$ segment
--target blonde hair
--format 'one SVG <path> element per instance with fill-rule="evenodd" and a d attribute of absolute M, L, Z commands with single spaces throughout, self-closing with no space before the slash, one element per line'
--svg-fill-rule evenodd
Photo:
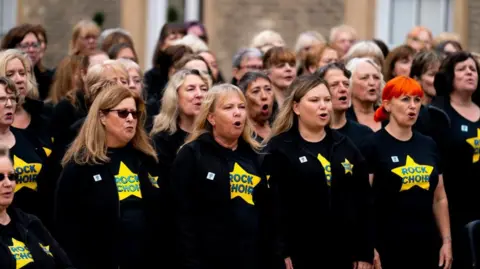
<path fill-rule="evenodd" d="M 346 32 L 352 35 L 353 39 L 357 40 L 357 33 L 355 29 L 351 26 L 343 24 L 344 25 L 339 25 L 332 28 L 331 27 L 329 38 L 329 42 L 335 42 L 338 34 L 341 32 Z"/>
<path fill-rule="evenodd" d="M 27 97 L 33 99 L 39 99 L 39 93 L 33 70 L 33 66 L 32 66 L 30 61 L 23 51 L 15 49 L 8 49 L 0 52 L 0 76 L 6 76 L 6 71 L 8 62 L 14 59 L 19 59 L 22 63 L 25 69 L 26 79 L 26 96 L 25 96 L 21 96 L 20 104 L 21 102 L 22 104 L 24 97 Z"/>
<path fill-rule="evenodd" d="M 185 144 L 187 144 L 199 138 L 202 134 L 207 133 L 213 133 L 213 127 L 207 119 L 210 113 L 214 113 L 216 108 L 217 103 L 221 98 L 233 93 L 238 95 L 241 99 L 246 105 L 246 99 L 242 91 L 237 87 L 233 85 L 229 84 L 220 84 L 212 87 L 207 93 L 205 98 L 202 103 L 201 107 L 200 112 L 195 121 L 193 130 L 191 134 L 187 137 Z M 250 145 L 255 151 L 259 151 L 261 149 L 261 145 L 254 139 L 254 130 L 250 121 L 247 116 L 245 126 L 241 135 L 244 141 Z"/>
<path fill-rule="evenodd" d="M 114 85 L 102 90 L 93 103 L 82 127 L 77 137 L 67 151 L 62 161 L 63 166 L 72 161 L 77 164 L 81 165 L 90 164 L 99 164 L 111 161 L 107 155 L 107 146 L 105 126 L 101 123 L 101 114 L 113 108 L 127 98 L 134 98 L 139 116 L 136 128 L 136 132 L 130 143 L 135 149 L 153 158 L 158 161 L 156 153 L 152 146 L 151 142 L 144 129 L 144 125 L 146 118 L 145 104 L 141 98 L 135 93 L 120 85 Z"/>
<path fill-rule="evenodd" d="M 193 53 L 197 54 L 204 51 L 208 51 L 209 49 L 206 43 L 201 39 L 195 35 L 191 34 L 186 35 L 180 39 L 176 40 L 172 42 L 172 46 L 179 45 L 183 45 L 188 47 L 192 49 Z"/>
<path fill-rule="evenodd" d="M 93 21 L 88 19 L 86 19 L 79 21 L 73 28 L 72 35 L 69 46 L 69 53 L 72 54 L 77 54 L 82 53 L 82 48 L 78 48 L 78 43 L 80 36 L 83 32 L 87 33 L 91 33 L 98 37 L 99 36 L 101 31 L 98 25 Z"/>
<path fill-rule="evenodd" d="M 380 48 L 372 41 L 360 41 L 353 45 L 349 50 L 344 56 L 344 62 L 346 65 L 354 58 L 372 58 L 376 63 L 379 67 L 383 67 L 385 59 L 383 54 Z"/>
<path fill-rule="evenodd" d="M 107 80 L 106 74 L 108 71 L 112 71 L 116 74 L 121 75 L 128 79 L 128 72 L 123 64 L 117 60 L 108 60 L 103 63 L 94 65 L 88 68 L 86 77 L 85 82 L 87 90 L 86 94 L 86 98 L 89 103 L 93 103 L 93 101 L 98 94 L 98 87 L 92 87 L 103 80 Z"/>
<path fill-rule="evenodd" d="M 372 58 L 367 58 L 366 57 L 362 58 L 354 58 L 350 60 L 346 66 L 345 66 L 347 70 L 351 72 L 351 75 L 349 81 L 349 92 L 352 93 L 353 81 L 356 72 L 358 68 L 361 63 L 367 63 L 373 66 L 378 72 L 380 79 L 380 90 L 384 90 L 383 89 L 386 83 L 385 82 L 383 74 L 381 69 L 376 62 L 371 59 Z M 380 93 L 378 103 L 381 104 L 381 95 Z"/>
<path fill-rule="evenodd" d="M 323 79 L 316 75 L 306 75 L 298 77 L 293 81 L 288 90 L 291 93 L 285 100 L 277 115 L 277 116 L 273 124 L 271 134 L 261 143 L 264 145 L 273 137 L 286 132 L 290 130 L 295 125 L 293 124 L 297 121 L 297 117 L 293 109 L 295 104 L 300 102 L 303 97 L 311 90 L 321 84 L 325 85 L 328 90 L 328 85 Z"/>
<path fill-rule="evenodd" d="M 300 52 L 305 48 L 310 46 L 315 45 L 318 43 L 325 44 L 326 42 L 325 38 L 319 32 L 315 31 L 307 31 L 300 34 L 297 39 L 295 47 L 295 52 L 298 54 Z"/>
<path fill-rule="evenodd" d="M 211 80 L 204 74 L 195 70 L 182 69 L 175 73 L 170 79 L 166 87 L 163 95 L 161 109 L 158 115 L 155 116 L 152 130 L 150 134 L 152 136 L 156 134 L 161 132 L 166 131 L 170 134 L 174 134 L 177 130 L 178 120 L 180 113 L 178 102 L 178 89 L 183 85 L 185 81 L 187 76 L 192 75 L 199 76 L 209 89 L 211 86 Z"/>
<path fill-rule="evenodd" d="M 282 47 L 286 44 L 284 40 L 280 34 L 279 33 L 272 30 L 265 30 L 255 35 L 252 39 L 250 47 L 256 48 L 260 50 L 264 53 L 268 50 L 263 49 L 261 48 L 268 47 L 278 47 L 276 46 Z"/>
<path fill-rule="evenodd" d="M 77 85 L 73 85 L 73 80 L 76 74 L 81 80 L 81 68 L 82 64 L 83 56 L 73 55 L 68 55 L 60 62 L 56 70 L 54 79 L 49 94 L 49 98 L 52 103 L 56 104 L 64 97 L 68 96 L 72 96 L 71 92 L 75 92 L 78 90 Z"/>

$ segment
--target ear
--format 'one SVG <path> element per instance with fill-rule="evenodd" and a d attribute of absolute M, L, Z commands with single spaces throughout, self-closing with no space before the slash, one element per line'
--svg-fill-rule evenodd
<path fill-rule="evenodd" d="M 295 102 L 294 101 L 293 108 L 293 112 L 298 116 L 300 116 L 299 105 L 299 103 Z"/>
<path fill-rule="evenodd" d="M 213 113 L 209 113 L 207 117 L 207 120 L 214 128 L 215 124 L 215 117 Z"/>
<path fill-rule="evenodd" d="M 383 100 L 382 103 L 383 108 L 384 106 L 385 112 L 386 110 L 389 114 L 391 111 L 391 101 L 389 100 Z"/>
<path fill-rule="evenodd" d="M 106 116 L 103 112 L 99 112 L 99 116 L 101 124 L 105 126 L 106 124 Z"/>

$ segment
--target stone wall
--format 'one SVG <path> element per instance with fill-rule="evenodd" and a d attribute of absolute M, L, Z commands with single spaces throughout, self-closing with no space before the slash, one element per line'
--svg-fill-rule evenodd
<path fill-rule="evenodd" d="M 480 52 L 480 1 L 476 0 L 470 0 L 468 4 L 469 6 L 468 11 L 469 9 L 469 21 L 468 28 L 469 36 L 468 34 L 469 45 L 468 47 L 470 51 Z"/>

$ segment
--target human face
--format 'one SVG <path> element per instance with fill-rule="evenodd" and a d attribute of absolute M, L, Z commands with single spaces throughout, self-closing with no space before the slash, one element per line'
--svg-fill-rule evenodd
<path fill-rule="evenodd" d="M 454 72 L 454 79 L 453 86 L 455 91 L 466 91 L 472 93 L 477 89 L 478 83 L 478 71 L 474 59 L 468 58 L 466 61 L 460 62 L 455 65 Z"/>
<path fill-rule="evenodd" d="M 299 125 L 304 128 L 308 130 L 315 130 L 322 129 L 329 124 L 332 107 L 331 96 L 327 88 L 323 83 L 311 89 L 307 94 L 302 97 L 298 103 L 294 103 L 293 109 L 299 120 Z"/>
<path fill-rule="evenodd" d="M 140 97 L 142 93 L 142 79 L 139 74 L 137 70 L 133 68 L 132 68 L 128 70 L 129 79 L 128 80 L 128 87 L 131 91 L 136 92 Z"/>
<path fill-rule="evenodd" d="M 199 114 L 202 102 L 205 95 L 208 90 L 208 86 L 199 76 L 195 75 L 187 75 L 184 82 L 178 90 L 178 104 L 180 113 L 188 117 L 195 117 Z"/>
<path fill-rule="evenodd" d="M 10 79 L 14 82 L 18 92 L 19 92 L 21 96 L 25 96 L 27 92 L 27 73 L 25 67 L 20 59 L 16 58 L 13 59 L 9 61 L 8 62 L 6 68 L 6 77 Z"/>
<path fill-rule="evenodd" d="M 183 36 L 182 34 L 178 33 L 172 33 L 168 34 L 164 41 L 162 48 L 162 50 L 163 50 L 169 47 L 174 41 L 182 38 Z"/>
<path fill-rule="evenodd" d="M 408 45 L 414 49 L 414 50 L 419 51 L 422 49 L 431 49 L 431 42 L 430 35 L 425 31 L 420 31 L 417 35 L 412 37 L 408 39 Z"/>
<path fill-rule="evenodd" d="M 122 85 L 128 87 L 129 81 L 128 77 L 126 77 L 122 74 L 118 72 L 111 68 L 108 68 L 103 75 L 105 79 L 116 82 L 117 84 Z"/>
<path fill-rule="evenodd" d="M 274 98 L 273 93 L 270 82 L 263 78 L 259 78 L 252 82 L 246 91 L 245 97 L 246 97 L 248 108 L 248 113 L 250 118 L 257 122 L 265 122 L 271 117 L 272 113 L 273 104 Z"/>
<path fill-rule="evenodd" d="M 101 121 L 105 128 L 107 143 L 107 145 L 114 145 L 117 147 L 122 147 L 129 143 L 136 133 L 136 129 L 138 120 L 134 118 L 131 113 L 125 118 L 120 117 L 119 113 L 123 111 L 128 111 L 133 113 L 137 113 L 136 101 L 132 98 L 127 98 L 122 101 L 116 106 L 109 111 L 105 111 L 101 116 Z"/>
<path fill-rule="evenodd" d="M 213 127 L 214 136 L 220 137 L 228 141 L 236 141 L 242 134 L 245 127 L 247 116 L 245 101 L 241 98 L 239 93 L 233 92 L 229 92 L 224 95 L 219 97 L 218 101 L 215 105 L 214 111 L 208 115 L 208 120 Z"/>
<path fill-rule="evenodd" d="M 352 97 L 362 102 L 369 102 L 373 103 L 377 101 L 380 96 L 380 74 L 378 70 L 372 65 L 370 63 L 362 62 L 357 67 L 356 71 L 353 75 L 352 83 Z"/>
<path fill-rule="evenodd" d="M 101 64 L 105 62 L 107 60 L 109 60 L 109 58 L 106 54 L 102 53 L 98 53 L 100 54 L 97 54 L 89 56 L 89 67 L 93 66 L 97 64 Z"/>
<path fill-rule="evenodd" d="M 193 61 L 189 61 L 184 67 L 185 69 L 196 70 L 197 70 L 202 73 L 206 74 L 210 73 L 208 71 L 208 67 L 204 61 L 198 60 L 191 60 Z"/>
<path fill-rule="evenodd" d="M 334 50 L 329 48 L 326 48 L 323 52 L 323 53 L 320 60 L 318 64 L 318 68 L 320 68 L 328 64 L 333 62 L 337 62 L 339 58 L 337 51 Z"/>
<path fill-rule="evenodd" d="M 244 74 L 250 71 L 255 71 L 262 70 L 263 68 L 263 62 L 261 58 L 257 57 L 245 57 L 241 62 L 240 67 L 238 68 L 234 68 L 234 76 L 238 81 L 242 78 Z"/>
<path fill-rule="evenodd" d="M 7 93 L 6 89 L 6 85 L 0 84 L 0 126 L 10 126 L 13 124 L 14 120 L 14 114 L 16 109 L 17 99 L 13 93 L 14 92 Z"/>
<path fill-rule="evenodd" d="M 215 58 L 213 55 L 207 52 L 203 52 L 199 54 L 208 64 L 212 73 L 213 79 L 216 80 L 218 79 L 219 71 L 216 59 Z"/>
<path fill-rule="evenodd" d="M 97 43 L 98 35 L 92 32 L 87 32 L 89 31 L 82 30 L 81 35 L 80 33 L 79 39 L 81 46 L 82 50 L 84 50 L 87 52 L 91 52 L 95 51 Z"/>
<path fill-rule="evenodd" d="M 397 98 L 393 98 L 389 101 L 384 101 L 384 107 L 390 114 L 390 120 L 396 122 L 399 126 L 406 127 L 412 127 L 415 123 L 418 117 L 422 101 L 422 98 L 418 96 L 404 95 Z"/>
<path fill-rule="evenodd" d="M 399 59 L 395 62 L 393 71 L 393 75 L 396 77 L 397 76 L 405 76 L 409 77 L 412 64 L 413 60 L 412 56 L 408 56 L 407 58 Z"/>
<path fill-rule="evenodd" d="M 346 54 L 350 48 L 355 42 L 355 40 L 351 33 L 347 32 L 339 32 L 336 37 L 337 37 L 335 40 L 335 45 L 344 53 L 342 54 Z"/>
<path fill-rule="evenodd" d="M 331 69 L 326 72 L 324 78 L 329 86 L 331 94 L 332 100 L 332 107 L 334 111 L 346 111 L 349 107 L 350 103 L 349 84 L 349 80 L 344 74 L 342 70 L 338 69 Z"/>
<path fill-rule="evenodd" d="M 417 80 L 420 84 L 422 88 L 422 89 L 426 95 L 431 97 L 436 96 L 436 91 L 434 85 L 434 79 L 436 74 L 439 70 L 440 63 L 436 63 L 429 67 L 427 71 L 423 74 L 421 76 L 419 80 L 417 78 Z"/>
<path fill-rule="evenodd" d="M 17 48 L 18 48 L 26 53 L 31 61 L 34 66 L 38 63 L 40 54 L 40 43 L 37 37 L 34 33 L 28 33 L 24 38 L 17 46 Z"/>
<path fill-rule="evenodd" d="M 117 59 L 121 59 L 120 58 L 132 60 L 132 61 L 137 62 L 136 58 L 131 48 L 124 48 L 120 50 L 117 55 Z"/>
<path fill-rule="evenodd" d="M 270 68 L 270 72 L 269 76 L 271 80 L 273 85 L 274 85 L 278 88 L 283 90 L 287 89 L 296 77 L 295 62 L 290 62 L 292 63 L 284 62 L 286 63 L 281 63 L 277 65 Z"/>
<path fill-rule="evenodd" d="M 11 204 L 13 200 L 16 183 L 15 179 L 9 179 L 8 176 L 13 174 L 14 172 L 13 164 L 8 157 L 0 157 L 0 174 L 2 174 L 6 177 L 0 182 L 0 208 L 7 208 Z"/>
<path fill-rule="evenodd" d="M 45 38 L 42 34 L 38 34 L 38 38 L 40 43 L 40 58 L 42 58 L 46 50 L 46 45 Z"/>

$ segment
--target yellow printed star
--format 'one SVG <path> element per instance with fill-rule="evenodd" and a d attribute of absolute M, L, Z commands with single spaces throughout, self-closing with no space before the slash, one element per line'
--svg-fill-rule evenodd
<path fill-rule="evenodd" d="M 392 169 L 391 171 L 396 174 L 402 178 L 402 184 L 400 192 L 408 190 L 415 186 L 419 187 L 426 190 L 429 190 L 430 184 L 430 176 L 433 170 L 433 166 L 417 164 L 408 154 L 406 160 L 406 165 L 402 166 Z"/>
<path fill-rule="evenodd" d="M 135 196 L 139 198 L 143 198 L 142 197 L 138 175 L 134 173 L 122 162 L 120 162 L 119 172 L 115 177 L 119 198 L 120 202 L 121 201 L 131 196 Z"/>
<path fill-rule="evenodd" d="M 475 163 L 479 161 L 480 159 L 480 129 L 477 129 L 477 135 L 478 136 L 467 139 L 466 138 L 466 142 L 472 146 L 474 150 L 473 159 L 473 163 Z"/>
<path fill-rule="evenodd" d="M 52 150 L 46 147 L 43 147 L 43 149 L 47 157 L 49 157 L 52 151 Z"/>
<path fill-rule="evenodd" d="M 47 245 L 46 246 L 41 244 L 40 242 L 39 244 L 42 249 L 43 249 L 46 254 L 51 256 L 52 258 L 53 256 L 53 254 L 51 253 L 49 248 L 51 247 Z"/>
<path fill-rule="evenodd" d="M 253 198 L 252 194 L 254 189 L 259 183 L 261 180 L 261 178 L 255 175 L 247 173 L 238 163 L 235 163 L 233 170 L 230 174 L 231 199 L 238 197 L 242 198 L 245 202 L 249 204 L 254 205 Z"/>
<path fill-rule="evenodd" d="M 341 163 L 345 170 L 345 174 L 350 173 L 352 176 L 353 174 L 353 167 L 354 165 L 350 163 L 348 159 L 346 158 L 345 157 L 345 162 Z"/>
<path fill-rule="evenodd" d="M 18 175 L 18 180 L 15 188 L 15 192 L 16 192 L 25 187 L 35 191 L 37 190 L 37 183 L 36 178 L 42 168 L 42 163 L 27 163 L 15 155 L 14 156 L 14 167 L 15 171 Z"/>
<path fill-rule="evenodd" d="M 16 268 L 19 269 L 25 266 L 30 263 L 34 262 L 33 258 L 30 252 L 23 242 L 17 240 L 13 238 L 12 239 L 12 246 L 8 246 L 9 249 L 16 261 Z"/>
<path fill-rule="evenodd" d="M 156 177 L 152 176 L 149 172 L 148 176 L 150 181 L 154 187 L 159 188 L 158 181 L 158 176 Z"/>
<path fill-rule="evenodd" d="M 331 174 L 331 165 L 329 161 L 320 154 L 318 154 L 317 158 L 320 162 L 324 169 L 324 171 L 328 187 L 329 186 L 331 186 L 331 179 L 332 175 Z"/>

